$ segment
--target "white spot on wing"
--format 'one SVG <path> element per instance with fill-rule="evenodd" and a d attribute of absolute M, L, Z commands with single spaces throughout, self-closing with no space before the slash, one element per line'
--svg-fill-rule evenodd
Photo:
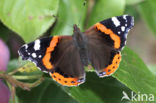
<path fill-rule="evenodd" d="M 116 18 L 118 17 L 112 17 L 112 20 L 114 24 L 116 27 L 119 26 L 120 26 L 120 21 Z"/>
<path fill-rule="evenodd" d="M 39 58 L 43 57 L 41 56 L 43 55 L 39 55 Z"/>
<path fill-rule="evenodd" d="M 34 50 L 40 50 L 40 40 L 35 40 L 34 46 Z"/>
<path fill-rule="evenodd" d="M 26 44 L 22 45 L 25 47 L 26 50 L 28 47 L 28 45 Z"/>
<path fill-rule="evenodd" d="M 119 35 L 121 32 L 118 32 Z"/>
<path fill-rule="evenodd" d="M 32 53 L 32 57 L 36 58 L 37 57 L 36 53 Z"/>
<path fill-rule="evenodd" d="M 123 15 L 123 17 L 127 23 L 127 18 L 125 18 L 129 15 Z"/>
<path fill-rule="evenodd" d="M 125 31 L 125 27 L 123 25 L 121 28 L 122 31 Z"/>
<path fill-rule="evenodd" d="M 123 15 L 123 17 L 126 21 L 127 20 L 126 16 L 128 15 Z"/>

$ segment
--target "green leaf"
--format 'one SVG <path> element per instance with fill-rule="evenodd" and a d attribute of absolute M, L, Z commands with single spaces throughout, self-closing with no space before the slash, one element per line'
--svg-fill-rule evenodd
<path fill-rule="evenodd" d="M 77 103 L 76 101 L 69 96 L 56 85 L 52 80 L 53 79 L 45 79 L 45 81 L 37 87 L 34 88 L 30 91 L 26 91 L 19 89 L 17 90 L 17 94 L 19 98 L 20 103 Z"/>
<path fill-rule="evenodd" d="M 152 73 L 147 67 L 141 59 L 133 52 L 130 49 L 126 48 L 125 48 L 122 53 L 122 58 L 123 58 L 119 68 L 116 73 L 112 76 L 114 77 L 124 84 L 132 90 L 137 93 L 144 94 L 148 94 L 146 95 L 153 94 L 156 98 L 156 76 L 153 74 Z"/>
<path fill-rule="evenodd" d="M 107 18 L 109 18 L 113 16 L 118 16 L 123 14 L 125 6 L 125 0 L 97 0 L 94 6 L 90 16 L 89 17 L 88 26 L 90 26 L 96 23 L 97 22 L 98 22 Z"/>
<path fill-rule="evenodd" d="M 59 4 L 59 0 L 46 0 L 48 1 L 42 0 L 35 1 L 33 0 L 0 0 L 0 18 L 3 23 L 12 30 L 17 33 L 27 42 L 29 42 L 37 38 L 38 37 L 43 33 L 54 23 L 55 19 L 54 15 L 55 16 L 56 16 Z"/>
<path fill-rule="evenodd" d="M 140 4 L 138 7 L 140 13 L 144 20 L 147 25 L 156 36 L 156 5 L 155 7 L 156 3 L 156 0 L 146 0 L 145 2 L 141 3 Z"/>
<path fill-rule="evenodd" d="M 29 61 L 23 61 L 21 58 L 20 59 L 14 59 L 9 61 L 8 68 L 7 72 L 10 72 L 16 69 L 22 68 L 19 70 L 19 72 L 28 72 L 29 73 L 29 72 L 39 71 L 39 69 L 37 69 L 36 65 L 33 63 Z M 23 69 L 22 69 L 23 68 Z"/>
<path fill-rule="evenodd" d="M 142 2 L 146 0 L 124 0 L 126 1 L 126 5 L 134 5 Z"/>
<path fill-rule="evenodd" d="M 156 64 L 150 64 L 152 65 L 148 65 L 149 70 L 155 75 L 156 75 Z"/>
<path fill-rule="evenodd" d="M 133 16 L 135 20 L 135 22 L 140 19 L 140 15 L 139 15 L 137 10 L 135 9 L 138 8 L 134 5 L 129 5 L 127 6 L 126 7 L 124 13 L 125 14 L 127 14 Z"/>
<path fill-rule="evenodd" d="M 8 64 L 8 67 L 7 72 L 10 72 L 18 68 L 23 65 L 24 65 L 24 60 L 23 62 L 19 62 L 18 59 L 12 59 L 14 60 L 10 60 Z"/>
<path fill-rule="evenodd" d="M 80 29 L 82 30 L 83 28 L 83 24 L 85 19 L 86 13 L 86 6 L 83 5 L 84 1 L 85 0 L 61 0 L 59 6 L 60 4 L 57 18 L 57 20 L 56 24 L 51 34 L 54 35 L 71 35 L 73 32 L 73 24 L 77 24 Z"/>
<path fill-rule="evenodd" d="M 119 82 L 114 78 L 110 77 L 106 78 L 100 78 L 95 74 L 97 73 L 92 72 L 88 72 L 86 76 L 87 76 L 86 81 L 86 82 L 78 87 L 73 87 L 66 90 L 67 91 L 71 94 L 70 95 L 81 103 L 121 103 L 122 93 L 124 91 L 126 91 L 128 93 L 131 91 L 125 86 Z"/>

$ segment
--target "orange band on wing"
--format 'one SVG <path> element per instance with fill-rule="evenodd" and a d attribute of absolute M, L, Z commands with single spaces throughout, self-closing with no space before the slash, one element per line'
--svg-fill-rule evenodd
<path fill-rule="evenodd" d="M 105 69 L 104 67 L 104 73 L 105 71 L 107 76 L 108 75 L 112 74 L 118 69 L 121 59 L 121 54 L 119 53 L 120 54 L 116 54 L 113 58 L 112 64 L 108 65 Z"/>
<path fill-rule="evenodd" d="M 60 74 L 56 72 L 52 72 L 54 73 L 50 73 L 50 75 L 53 79 L 59 83 L 64 86 L 76 86 L 80 84 L 82 84 L 78 82 L 78 78 L 74 78 L 70 77 L 66 78 Z"/>
<path fill-rule="evenodd" d="M 111 38 L 114 42 L 114 48 L 118 49 L 119 47 L 120 49 L 120 37 L 118 35 L 114 34 L 112 30 L 111 29 L 107 29 L 103 24 L 99 23 L 98 23 L 94 25 L 96 26 L 95 27 L 102 32 L 110 36 Z"/>
<path fill-rule="evenodd" d="M 42 60 L 42 61 L 44 65 L 47 69 L 52 69 L 53 67 L 52 63 L 50 61 L 51 57 L 51 53 L 55 50 L 54 49 L 56 46 L 58 42 L 59 38 L 58 36 L 54 36 L 51 41 L 49 46 L 46 51 L 45 55 Z"/>

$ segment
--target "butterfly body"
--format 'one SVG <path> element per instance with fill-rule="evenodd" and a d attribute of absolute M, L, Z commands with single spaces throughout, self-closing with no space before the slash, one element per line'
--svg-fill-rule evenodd
<path fill-rule="evenodd" d="M 84 66 L 88 66 L 88 62 L 89 62 L 88 58 L 88 54 L 87 41 L 87 36 L 86 38 L 85 34 L 83 34 L 77 26 L 78 25 L 74 25 L 73 28 L 74 28 L 73 33 L 74 31 L 73 37 L 74 43 L 76 48 L 78 49 L 81 61 L 81 62 Z"/>
<path fill-rule="evenodd" d="M 36 40 L 35 41 L 28 44 L 26 44 L 19 49 L 19 53 L 22 57 L 23 59 L 32 61 L 33 62 L 43 71 L 48 72 L 53 79 L 59 83 L 65 86 L 76 86 L 84 82 L 85 80 L 85 73 L 84 66 L 88 66 L 90 63 L 95 70 L 98 76 L 101 77 L 109 76 L 115 72 L 119 66 L 121 59 L 121 53 L 120 53 L 122 49 L 125 45 L 126 44 L 127 34 L 134 24 L 134 22 L 133 17 L 126 15 L 122 15 L 124 16 L 119 16 L 110 18 L 101 22 L 97 23 L 84 32 L 81 32 L 79 28 L 75 24 L 73 27 L 73 35 L 71 36 L 56 36 L 44 38 Z"/>

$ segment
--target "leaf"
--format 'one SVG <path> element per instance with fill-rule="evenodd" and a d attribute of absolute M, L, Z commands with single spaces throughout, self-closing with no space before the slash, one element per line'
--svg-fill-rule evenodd
<path fill-rule="evenodd" d="M 84 1 L 85 0 L 61 0 L 60 3 L 60 7 L 58 12 L 57 21 L 55 26 L 51 34 L 54 35 L 72 35 L 73 31 L 73 24 L 77 24 L 80 29 L 83 30 L 83 24 L 85 19 L 86 13 L 86 6 L 83 5 Z"/>
<path fill-rule="evenodd" d="M 156 76 L 150 71 L 149 70 L 142 60 L 137 56 L 134 52 L 127 48 L 125 48 L 122 53 L 122 58 L 123 58 L 119 68 L 115 74 L 113 74 L 113 78 L 114 77 L 117 79 L 129 88 L 135 92 L 138 93 L 140 92 L 140 94 L 148 94 L 146 95 L 153 94 L 156 98 Z"/>
<path fill-rule="evenodd" d="M 156 64 L 150 64 L 152 65 L 148 65 L 149 70 L 155 75 L 156 75 Z"/>
<path fill-rule="evenodd" d="M 126 5 L 135 5 L 139 3 L 146 1 L 144 0 L 124 0 L 126 1 Z"/>
<path fill-rule="evenodd" d="M 145 2 L 141 3 L 140 4 L 138 7 L 139 11 L 141 15 L 141 16 L 144 20 L 147 25 L 156 36 L 156 11 L 155 13 L 156 9 L 156 5 L 155 7 L 156 3 L 156 0 L 146 0 Z"/>
<path fill-rule="evenodd" d="M 21 57 L 20 59 L 14 59 L 9 61 L 8 68 L 7 72 L 10 72 L 16 69 L 18 69 L 18 72 L 27 72 L 28 73 L 38 71 L 36 72 L 40 71 L 36 66 L 35 64 L 29 61 L 23 61 Z"/>
<path fill-rule="evenodd" d="M 110 77 L 106 78 L 100 78 L 95 74 L 97 73 L 90 72 L 88 73 L 87 74 L 86 82 L 83 84 L 82 84 L 78 87 L 68 88 L 70 89 L 65 91 L 68 91 L 70 95 L 81 103 L 121 103 L 122 93 L 124 91 L 126 91 L 128 93 L 131 91 L 125 86 L 119 82 L 114 78 Z"/>
<path fill-rule="evenodd" d="M 97 22 L 101 21 L 107 18 L 109 18 L 113 16 L 118 16 L 123 14 L 125 6 L 125 0 L 97 0 L 89 17 L 87 15 L 87 19 L 89 19 L 88 22 L 88 26 L 90 26 L 96 23 Z"/>
<path fill-rule="evenodd" d="M 140 17 L 137 10 L 136 11 L 136 6 L 134 5 L 129 5 L 127 6 L 126 7 L 124 13 L 125 14 L 127 14 L 134 17 L 135 22 L 140 19 Z"/>
<path fill-rule="evenodd" d="M 8 64 L 8 68 L 7 72 L 10 72 L 20 67 L 20 65 L 17 59 L 12 59 L 14 60 L 10 60 Z M 23 65 L 23 64 L 22 63 L 22 65 Z"/>
<path fill-rule="evenodd" d="M 44 82 L 37 87 L 34 88 L 30 91 L 26 91 L 19 89 L 17 91 L 17 95 L 19 98 L 20 103 L 77 103 L 76 101 L 69 96 L 63 91 L 50 79 L 46 79 Z"/>
<path fill-rule="evenodd" d="M 17 33 L 27 42 L 29 42 L 35 39 L 41 35 L 43 33 L 54 23 L 55 19 L 54 15 L 55 16 L 56 16 L 59 4 L 59 0 L 47 0 L 49 1 L 41 0 L 36 1 L 32 0 L 10 0 L 0 0 L 0 18 L 3 23 L 12 30 Z"/>

